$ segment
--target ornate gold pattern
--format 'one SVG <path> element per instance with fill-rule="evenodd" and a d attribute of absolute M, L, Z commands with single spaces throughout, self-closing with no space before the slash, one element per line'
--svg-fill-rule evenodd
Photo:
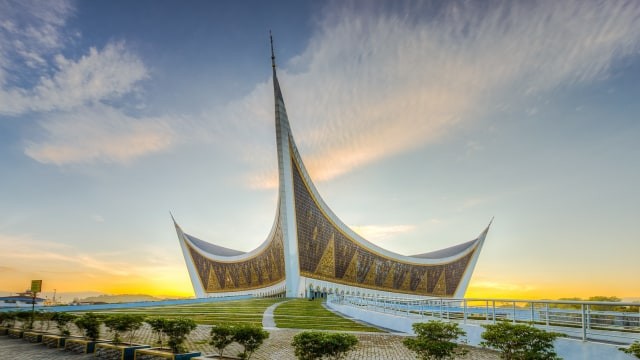
<path fill-rule="evenodd" d="M 452 262 L 434 265 L 425 265 L 405 262 L 387 257 L 366 248 L 345 233 L 325 214 L 310 190 L 301 173 L 300 167 L 292 155 L 292 165 L 299 258 L 301 275 L 310 278 L 359 287 L 392 292 L 431 296 L 453 296 L 476 249 L 466 255 Z"/>
<path fill-rule="evenodd" d="M 249 290 L 267 287 L 279 283 L 285 279 L 285 273 L 283 239 L 283 234 L 279 222 L 268 246 L 258 254 L 250 258 L 235 262 L 227 262 L 212 260 L 202 255 L 187 242 L 186 244 L 205 292 L 225 292 Z"/>

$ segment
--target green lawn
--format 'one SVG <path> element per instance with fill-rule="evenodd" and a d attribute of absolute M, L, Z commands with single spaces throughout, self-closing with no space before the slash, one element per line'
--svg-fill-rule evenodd
<path fill-rule="evenodd" d="M 311 301 L 304 299 L 295 299 L 286 302 L 277 307 L 274 312 L 274 317 L 277 327 L 282 328 L 312 329 L 325 330 L 352 331 L 377 332 L 381 332 L 381 330 L 366 325 L 360 324 L 335 314 L 324 308 L 320 300 Z"/>
<path fill-rule="evenodd" d="M 227 301 L 208 303 L 186 305 L 164 306 L 140 308 L 118 309 L 99 311 L 92 311 L 98 314 L 124 313 L 133 314 L 142 314 L 148 317 L 164 317 L 168 318 L 183 317 L 192 318 L 199 324 L 220 324 L 218 323 L 233 324 L 248 323 L 257 325 L 261 325 L 263 314 L 266 308 L 273 304 L 285 300 L 283 299 L 270 298 L 268 299 L 256 299 Z"/>

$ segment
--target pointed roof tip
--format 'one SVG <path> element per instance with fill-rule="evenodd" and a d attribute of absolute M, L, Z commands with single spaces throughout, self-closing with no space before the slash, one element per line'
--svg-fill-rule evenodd
<path fill-rule="evenodd" d="M 271 47 L 271 53 L 272 67 L 274 70 L 276 66 L 275 63 L 275 59 L 273 42 L 273 38 L 271 30 L 269 30 L 270 43 Z"/>
<path fill-rule="evenodd" d="M 177 223 L 171 211 L 169 211 L 170 216 L 172 220 L 174 223 L 174 225 L 177 225 Z"/>
<path fill-rule="evenodd" d="M 489 223 L 488 224 L 485 230 L 485 232 L 489 232 L 488 231 L 491 226 L 493 222 L 495 217 L 493 216 L 492 216 Z"/>

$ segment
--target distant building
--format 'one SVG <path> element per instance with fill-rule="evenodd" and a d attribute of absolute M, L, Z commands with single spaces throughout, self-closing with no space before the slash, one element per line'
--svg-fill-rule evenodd
<path fill-rule="evenodd" d="M 17 295 L 11 296 L 0 297 L 0 307 L 31 307 L 34 303 L 34 299 L 30 290 L 22 293 L 17 293 Z M 45 299 L 37 297 L 35 299 L 35 306 L 37 307 L 44 306 Z"/>
<path fill-rule="evenodd" d="M 272 230 L 265 241 L 253 251 L 244 252 L 223 247 L 206 242 L 184 232 L 174 220 L 175 227 L 196 296 L 200 298 L 239 295 L 300 297 L 324 297 L 327 293 L 382 295 L 402 294 L 406 297 L 460 297 L 464 295 L 488 231 L 489 225 L 476 239 L 437 251 L 410 256 L 400 255 L 377 246 L 361 237 L 343 223 L 322 199 L 305 168 L 291 131 L 280 86 L 276 75 L 275 58 L 272 51 L 272 59 L 275 108 L 275 121 L 279 177 L 279 198 Z"/>

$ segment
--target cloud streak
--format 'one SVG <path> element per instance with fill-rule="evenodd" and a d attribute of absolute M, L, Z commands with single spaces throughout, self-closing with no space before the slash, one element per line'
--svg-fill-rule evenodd
<path fill-rule="evenodd" d="M 107 163 L 127 163 L 142 156 L 162 151 L 170 147 L 174 141 L 174 133 L 168 119 L 162 118 L 143 118 L 129 116 L 109 106 L 98 103 L 77 109 L 73 112 L 50 115 L 40 124 L 44 132 L 43 139 L 29 142 L 25 147 L 25 154 L 42 163 L 61 165 L 98 162 Z"/>
<path fill-rule="evenodd" d="M 16 236 L 0 234 L 0 247 L 13 249 L 11 253 L 0 256 L 3 264 L 14 265 L 22 264 L 26 261 L 30 261 L 36 271 L 47 271 L 59 268 L 69 268 L 69 264 L 73 264 L 77 267 L 93 270 L 119 276 L 124 276 L 129 273 L 121 269 L 126 267 L 117 266 L 113 263 L 99 260 L 93 256 L 81 253 L 66 245 L 44 241 L 34 240 L 27 236 Z M 15 244 L 22 244 L 17 248 Z M 35 247 L 39 251 L 32 251 Z"/>
<path fill-rule="evenodd" d="M 290 61 L 279 73 L 293 129 L 307 166 L 315 180 L 328 180 L 366 164 L 438 141 L 466 123 L 475 121 L 482 115 L 497 113 L 501 109 L 487 107 L 489 103 L 518 104 L 532 95 L 544 95 L 555 89 L 593 82 L 607 77 L 611 69 L 619 60 L 636 55 L 640 47 L 640 4 L 632 1 L 576 1 L 557 2 L 450 2 L 437 9 L 430 8 L 433 4 L 411 4 L 395 12 L 382 14 L 374 9 L 366 11 L 339 4 L 328 9 L 304 52 Z M 263 106 L 271 96 L 268 84 L 260 84 L 226 117 L 230 123 L 253 121 L 245 130 L 255 136 L 256 124 L 272 125 L 271 112 L 263 114 L 254 106 Z M 271 148 L 260 151 L 250 150 L 257 172 L 249 176 L 253 187 L 274 187 L 277 183 L 277 174 L 260 164 L 273 164 Z"/>
<path fill-rule="evenodd" d="M 150 77 L 144 62 L 121 41 L 107 43 L 103 48 L 90 47 L 83 56 L 76 59 L 66 57 L 61 53 L 71 41 L 64 26 L 75 10 L 70 2 L 54 1 L 44 3 L 27 1 L 21 2 L 7 1 L 0 3 L 0 115 L 14 117 L 27 115 L 30 119 L 37 119 L 41 130 L 39 138 L 33 137 L 25 142 L 24 154 L 42 163 L 59 165 L 96 163 L 127 163 L 137 158 L 169 148 L 176 142 L 170 119 L 137 115 L 135 111 L 127 111 L 127 106 L 117 103 L 123 96 L 138 93 L 142 81 Z"/>
<path fill-rule="evenodd" d="M 364 238 L 373 241 L 383 241 L 393 237 L 399 234 L 410 232 L 415 229 L 415 225 L 357 225 L 355 226 L 350 226 L 350 228 Z"/>
<path fill-rule="evenodd" d="M 32 71 L 44 70 L 43 67 L 46 63 L 46 58 L 62 47 L 66 37 L 63 28 L 68 18 L 74 13 L 74 9 L 70 1 L 61 0 L 44 2 L 32 0 L 17 1 L 7 0 L 0 2 L 0 85 L 18 80 L 22 72 L 18 71 L 23 65 L 27 65 Z"/>
<path fill-rule="evenodd" d="M 59 54 L 53 57 L 52 75 L 40 77 L 38 82 L 33 87 L 5 86 L 0 90 L 0 114 L 11 115 L 20 115 L 28 112 L 67 111 L 95 102 L 116 99 L 135 90 L 136 84 L 148 77 L 147 71 L 141 60 L 126 49 L 123 42 L 107 44 L 103 49 L 98 50 L 94 47 L 90 48 L 88 53 L 76 61 L 67 58 Z"/>
<path fill-rule="evenodd" d="M 123 43 L 109 43 L 101 50 L 91 47 L 88 54 L 75 61 L 66 58 L 62 55 L 56 55 L 54 59 L 55 71 L 52 76 L 41 78 L 37 85 L 30 89 L 16 88 L 11 88 L 0 93 L 0 112 L 11 115 L 16 115 L 31 111 L 38 112 L 56 110 L 71 110 L 79 106 L 96 102 L 102 100 L 111 100 L 133 91 L 135 84 L 148 77 L 147 71 L 141 60 L 127 50 Z"/>

